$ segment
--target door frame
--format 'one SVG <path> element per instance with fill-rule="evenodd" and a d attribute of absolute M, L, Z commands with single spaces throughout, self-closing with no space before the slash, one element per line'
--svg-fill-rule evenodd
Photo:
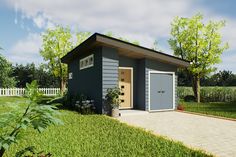
<path fill-rule="evenodd" d="M 165 111 L 174 110 L 175 108 L 175 72 L 159 71 L 150 70 L 148 73 L 148 78 L 149 76 L 148 83 L 148 110 L 149 112 L 158 111 Z M 153 110 L 150 109 L 150 104 L 151 106 L 150 101 L 150 75 L 151 73 L 156 74 L 170 74 L 174 77 L 172 77 L 173 79 L 173 89 L 172 87 L 173 91 L 173 96 L 172 94 L 173 100 L 173 107 L 170 109 Z"/>
<path fill-rule="evenodd" d="M 126 69 L 131 70 L 131 102 L 130 106 L 132 107 L 121 107 L 123 108 L 119 107 L 119 109 L 133 109 L 133 67 L 118 67 L 118 69 Z M 118 74 L 118 79 L 119 77 L 119 72 Z M 119 84 L 119 79 L 118 81 L 118 86 Z"/>

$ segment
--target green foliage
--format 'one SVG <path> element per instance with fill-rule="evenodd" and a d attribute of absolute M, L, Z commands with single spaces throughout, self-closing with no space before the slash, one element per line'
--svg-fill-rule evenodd
<path fill-rule="evenodd" d="M 187 95 L 184 97 L 184 101 L 187 102 L 195 102 L 196 98 L 192 95 Z"/>
<path fill-rule="evenodd" d="M 90 157 L 95 156 L 148 156 L 191 156 L 198 157 L 209 156 L 202 152 L 188 148 L 182 144 L 162 137 L 154 135 L 151 133 L 139 128 L 132 127 L 106 116 L 98 115 L 81 115 L 76 112 L 65 110 L 61 110 L 60 119 L 62 119 L 65 125 L 51 126 L 39 136 L 34 130 L 29 130 L 25 139 L 19 141 L 19 144 L 13 146 L 6 152 L 6 156 L 14 156 L 15 153 L 29 146 L 35 145 L 38 150 L 43 150 L 46 152 L 50 152 L 53 156 L 58 157 L 71 156 L 69 157 L 79 156 L 86 156 Z M 0 112 L 2 109 L 0 104 L 0 106 Z"/>
<path fill-rule="evenodd" d="M 236 86 L 236 74 L 233 74 L 232 71 L 228 71 L 224 70 L 222 71 L 220 71 L 216 73 L 211 76 L 203 78 L 202 81 L 202 85 L 205 86 Z"/>
<path fill-rule="evenodd" d="M 37 152 L 35 147 L 34 146 L 30 146 L 25 148 L 24 149 L 16 153 L 15 157 L 24 157 L 22 156 L 27 157 L 50 157 L 53 155 L 49 153 L 44 153 L 43 151 Z"/>
<path fill-rule="evenodd" d="M 152 49 L 156 51 L 163 52 L 161 51 L 163 50 L 159 49 L 158 42 L 156 39 L 153 43 L 153 45 Z"/>
<path fill-rule="evenodd" d="M 75 108 L 79 113 L 87 115 L 90 114 L 94 114 L 95 111 L 94 100 L 88 100 L 86 96 L 82 94 L 79 96 L 79 99 L 77 99 L 75 104 Z"/>
<path fill-rule="evenodd" d="M 28 100 L 23 102 L 17 103 L 10 105 L 14 108 L 8 112 L 5 112 L 1 114 L 0 115 L 0 126 L 3 131 L 0 132 L 0 156 L 2 156 L 7 149 L 14 143 L 16 143 L 21 137 L 22 139 L 22 134 L 23 130 L 26 130 L 31 127 L 39 132 L 41 132 L 45 129 L 52 124 L 60 124 L 61 122 L 58 118 L 54 117 L 60 113 L 55 110 L 56 109 L 55 107 L 48 105 L 38 104 L 39 101 L 42 95 L 38 90 L 38 86 L 36 81 L 34 81 L 30 84 L 27 84 L 26 92 L 26 96 Z M 26 107 L 23 111 L 21 107 L 21 106 L 26 106 Z"/>
<path fill-rule="evenodd" d="M 11 76 L 13 71 L 12 70 L 12 64 L 5 59 L 4 56 L 3 57 L 0 53 L 0 88 L 10 88 L 14 87 L 16 83 L 15 78 Z"/>
<path fill-rule="evenodd" d="M 202 78 L 201 79 L 201 86 L 236 86 L 236 74 L 233 74 L 232 71 L 228 71 L 225 70 L 221 71 L 220 71 L 212 75 L 208 75 Z M 191 86 L 192 80 L 192 78 L 190 74 L 187 70 L 183 69 L 179 69 L 177 73 L 178 77 L 178 86 Z"/>
<path fill-rule="evenodd" d="M 203 102 L 236 102 L 236 88 L 234 87 L 201 87 L 201 95 L 200 95 Z M 177 94 L 180 99 L 184 99 L 185 96 L 189 95 L 193 95 L 193 91 L 192 91 L 191 87 L 178 87 L 177 90 Z"/>
<path fill-rule="evenodd" d="M 67 66 L 61 62 L 61 58 L 67 54 L 73 47 L 72 42 L 72 37 L 71 32 L 69 28 L 65 28 L 58 26 L 54 29 L 49 29 L 42 35 L 43 41 L 42 50 L 41 48 L 40 53 L 44 59 L 44 60 L 48 62 L 48 66 L 50 70 L 54 75 L 54 76 L 59 78 L 61 83 L 60 82 L 60 86 L 62 90 L 63 93 L 65 89 L 65 84 L 67 80 Z"/>
<path fill-rule="evenodd" d="M 117 39 L 130 43 L 134 44 L 135 45 L 140 45 L 139 41 L 135 40 L 131 41 L 123 37 L 118 37 Z M 105 34 L 107 36 L 116 38 L 116 35 L 112 32 L 110 31 Z"/>
<path fill-rule="evenodd" d="M 52 73 L 46 64 L 42 64 L 38 67 L 36 67 L 34 63 L 30 63 L 32 64 L 27 64 L 25 65 L 21 64 L 17 64 L 13 67 L 13 71 L 12 76 L 14 76 L 16 79 L 16 83 L 17 81 L 16 87 L 23 88 L 27 87 L 26 86 L 26 83 L 29 83 L 33 81 L 33 80 L 37 80 L 40 89 L 41 88 L 46 88 L 53 87 L 51 88 L 59 87 L 59 81 Z"/>
<path fill-rule="evenodd" d="M 176 17 L 173 21 L 171 25 L 172 26 L 171 33 L 172 37 L 169 41 L 171 48 L 174 52 L 174 56 L 175 55 L 192 62 L 192 63 L 188 69 L 190 70 L 193 75 L 205 76 L 211 72 L 215 71 L 215 68 L 213 66 L 221 61 L 220 57 L 223 51 L 228 48 L 228 43 L 222 45 L 222 38 L 220 33 L 220 29 L 225 26 L 225 21 L 213 22 L 215 21 L 210 21 L 206 24 L 203 23 L 203 17 L 201 14 L 197 14 L 191 18 L 184 18 Z"/>
<path fill-rule="evenodd" d="M 91 34 L 91 32 L 78 32 L 76 33 L 77 41 L 77 45 L 78 45 L 85 41 Z"/>
<path fill-rule="evenodd" d="M 192 84 L 192 80 L 193 82 L 192 77 L 190 73 L 187 69 L 179 69 L 177 70 L 178 82 L 178 86 L 191 86 Z"/>
<path fill-rule="evenodd" d="M 108 104 L 109 105 L 113 108 L 118 108 L 121 102 L 119 98 L 119 97 L 121 93 L 121 92 L 120 88 L 116 87 L 114 88 L 109 88 L 107 89 L 107 93 L 105 97 L 106 100 Z"/>
<path fill-rule="evenodd" d="M 172 26 L 171 31 L 172 38 L 168 41 L 170 45 L 172 50 L 174 51 L 174 55 L 182 58 L 191 62 L 191 63 L 188 69 L 193 79 L 192 88 L 193 86 L 194 95 L 196 98 L 197 102 L 200 102 L 200 79 L 210 73 L 217 69 L 213 66 L 221 61 L 221 53 L 228 48 L 228 44 L 222 44 L 222 38 L 220 33 L 220 29 L 225 26 L 225 21 L 221 21 L 217 22 L 210 21 L 206 24 L 203 23 L 203 17 L 201 14 L 197 14 L 191 18 L 182 18 L 176 17 L 173 21 L 171 25 Z"/>
<path fill-rule="evenodd" d="M 204 103 L 186 102 L 182 102 L 181 104 L 183 105 L 186 111 L 194 112 L 199 113 L 210 115 L 218 116 L 223 117 L 236 119 L 236 107 L 235 102 L 220 102 Z"/>

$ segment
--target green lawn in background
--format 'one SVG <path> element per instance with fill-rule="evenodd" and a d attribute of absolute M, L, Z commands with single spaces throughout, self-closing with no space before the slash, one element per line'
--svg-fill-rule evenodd
<path fill-rule="evenodd" d="M 187 111 L 199 113 L 210 115 L 218 116 L 223 117 L 236 119 L 236 102 L 230 102 L 232 103 L 227 102 L 223 102 L 205 103 L 199 103 L 199 104 L 195 102 L 181 102 L 180 105 L 181 103 L 184 107 L 184 110 Z"/>
<path fill-rule="evenodd" d="M 211 156 L 200 151 L 191 149 L 178 142 L 172 141 L 145 131 L 143 129 L 132 127 L 120 122 L 119 121 L 103 115 L 81 115 L 76 112 L 65 110 L 60 110 L 61 113 L 60 117 L 64 123 L 64 125 L 56 126 L 50 126 L 47 130 L 40 134 L 32 130 L 25 132 L 26 138 L 11 146 L 4 157 L 13 157 L 17 151 L 29 146 L 36 146 L 37 150 L 52 153 L 54 157 L 62 157 L 66 156 L 71 157 L 77 157 L 84 156 L 88 157 L 99 156 L 126 156 L 124 157 L 133 156 L 158 157 L 156 156 L 170 157 L 174 156 L 179 157 L 185 156 L 187 157 L 192 156 L 196 157 Z M 7 102 L 20 101 L 24 98 L 8 98 L 0 97 L 0 113 L 6 112 L 5 111 L 6 106 L 11 104 L 3 105 Z"/>

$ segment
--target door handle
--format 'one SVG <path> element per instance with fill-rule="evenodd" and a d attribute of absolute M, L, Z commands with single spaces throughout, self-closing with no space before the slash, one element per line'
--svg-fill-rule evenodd
<path fill-rule="evenodd" d="M 162 91 L 157 91 L 157 93 L 162 93 Z"/>
<path fill-rule="evenodd" d="M 165 93 L 165 91 L 162 91 L 162 93 Z"/>

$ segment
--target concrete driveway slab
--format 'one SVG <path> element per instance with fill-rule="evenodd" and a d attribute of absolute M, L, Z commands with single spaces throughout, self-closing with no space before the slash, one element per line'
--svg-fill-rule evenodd
<path fill-rule="evenodd" d="M 178 140 L 191 147 L 198 148 L 206 151 L 217 156 L 226 157 L 236 157 L 236 121 L 233 121 L 204 116 L 195 115 L 191 114 L 172 111 L 173 112 L 158 112 L 146 114 L 128 115 L 124 115 L 119 118 L 120 121 L 125 122 L 131 125 L 138 126 L 152 131 L 157 134 L 161 135 L 166 136 L 174 140 Z"/>

